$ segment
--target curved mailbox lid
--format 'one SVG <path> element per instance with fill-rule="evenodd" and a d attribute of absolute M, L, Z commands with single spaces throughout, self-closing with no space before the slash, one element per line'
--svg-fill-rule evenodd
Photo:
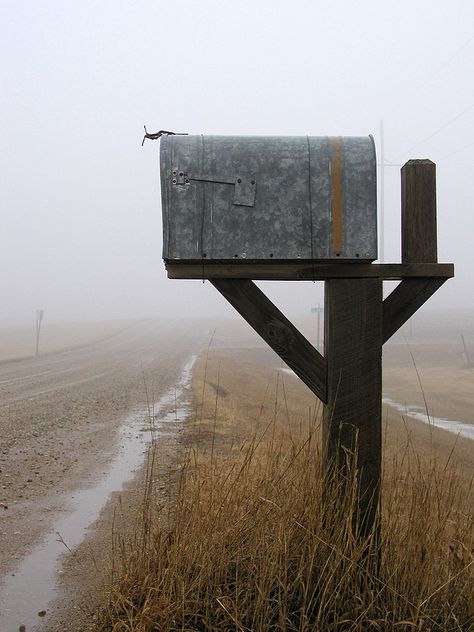
<path fill-rule="evenodd" d="M 377 256 L 376 193 L 376 165 L 374 144 L 371 137 L 292 137 L 164 136 L 161 140 L 160 160 L 164 240 L 163 258 L 169 261 L 290 260 L 298 259 L 323 261 L 350 260 L 373 261 Z"/>

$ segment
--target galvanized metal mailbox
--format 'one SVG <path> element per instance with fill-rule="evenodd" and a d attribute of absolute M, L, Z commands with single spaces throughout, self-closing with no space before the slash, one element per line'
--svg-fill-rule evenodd
<path fill-rule="evenodd" d="M 163 257 L 168 263 L 187 262 L 269 262 L 302 260 L 323 262 L 342 261 L 372 261 L 377 258 L 376 195 L 376 164 L 374 143 L 371 137 L 284 137 L 168 135 L 162 137 L 160 158 L 164 241 Z"/>

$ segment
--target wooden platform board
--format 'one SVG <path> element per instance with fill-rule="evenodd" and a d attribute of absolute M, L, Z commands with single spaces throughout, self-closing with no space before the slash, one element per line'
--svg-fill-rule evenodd
<path fill-rule="evenodd" d="M 165 262 L 169 278 L 176 279 L 230 279 L 316 281 L 337 278 L 343 279 L 368 278 L 380 278 L 386 280 L 398 280 L 415 277 L 426 278 L 438 277 L 447 279 L 454 277 L 454 265 L 450 263 L 400 263 L 391 264 L 337 263 L 277 262 L 214 263 L 204 261 L 200 262 L 169 262 Z"/>

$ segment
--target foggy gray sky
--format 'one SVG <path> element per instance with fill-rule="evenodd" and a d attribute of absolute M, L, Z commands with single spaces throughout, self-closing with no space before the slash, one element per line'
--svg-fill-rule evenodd
<path fill-rule="evenodd" d="M 0 236 L 0 324 L 32 321 L 36 307 L 43 307 L 48 321 L 153 316 L 232 314 L 210 283 L 167 280 L 161 258 L 162 244 L 158 173 L 158 142 L 140 146 L 144 122 L 149 130 L 164 129 L 207 134 L 374 135 L 379 149 L 379 121 L 384 119 L 386 158 L 397 164 L 412 158 L 430 158 L 438 164 L 438 236 L 440 261 L 455 261 L 457 277 L 431 298 L 430 306 L 474 307 L 472 273 L 474 241 L 473 187 L 474 119 L 474 4 L 471 0 L 443 2 L 437 1 L 246 1 L 156 2 L 0 0 L 1 227 Z M 386 261 L 399 261 L 399 168 L 386 169 Z M 288 312 L 305 311 L 322 299 L 322 284 L 294 283 L 271 287 L 270 292 Z"/>

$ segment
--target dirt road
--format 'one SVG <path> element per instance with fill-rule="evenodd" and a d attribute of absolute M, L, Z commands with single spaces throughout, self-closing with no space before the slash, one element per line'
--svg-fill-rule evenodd
<path fill-rule="evenodd" d="M 63 508 L 62 504 L 65 496 L 100 475 L 118 448 L 118 429 L 129 411 L 155 401 L 176 382 L 183 364 L 206 343 L 206 332 L 194 323 L 148 320 L 133 323 L 120 332 L 81 347 L 34 358 L 0 363 L 0 585 L 14 572 L 20 561 L 54 526 L 51 522 Z"/>

